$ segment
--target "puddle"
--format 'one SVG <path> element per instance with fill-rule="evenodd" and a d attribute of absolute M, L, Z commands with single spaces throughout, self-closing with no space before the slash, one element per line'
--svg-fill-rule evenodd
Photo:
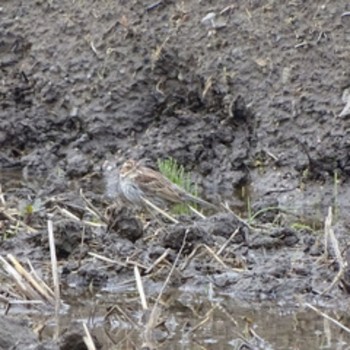
<path fill-rule="evenodd" d="M 163 298 L 157 324 L 152 333 L 152 340 L 157 349 L 243 349 L 245 343 L 248 349 L 272 349 L 276 350 L 297 349 L 301 350 L 336 349 L 347 349 L 350 342 L 350 336 L 342 331 L 326 319 L 317 315 L 313 310 L 296 308 L 291 306 L 270 303 L 254 304 L 234 301 L 226 297 L 217 297 L 212 302 L 202 295 L 187 293 L 175 292 L 174 295 L 167 295 Z M 71 298 L 69 310 L 60 317 L 60 326 L 61 336 L 67 333 L 81 329 L 82 323 L 86 323 L 95 339 L 96 343 L 102 345 L 102 349 L 127 349 L 131 347 L 139 349 L 145 341 L 146 335 L 145 319 L 148 313 L 141 310 L 137 294 L 97 294 L 92 297 L 80 297 L 75 300 Z M 31 315 L 34 323 L 46 322 L 41 335 L 43 339 L 51 337 L 55 329 L 54 321 L 46 315 L 43 320 L 36 312 Z M 324 311 L 339 320 L 347 317 L 344 312 Z M 11 309 L 9 315 L 18 314 L 19 310 Z"/>

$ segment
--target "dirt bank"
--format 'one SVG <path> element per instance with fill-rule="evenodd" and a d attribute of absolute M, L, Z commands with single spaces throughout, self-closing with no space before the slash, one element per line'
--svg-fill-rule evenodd
<path fill-rule="evenodd" d="M 350 23 L 346 1 L 305 4 L 299 1 L 228 2 L 164 1 L 157 3 L 134 1 L 67 1 L 4 1 L 0 8 L 0 172 L 3 197 L 0 220 L 2 236 L 0 254 L 12 253 L 24 262 L 27 257 L 44 276 L 50 275 L 46 267 L 49 260 L 47 233 L 48 214 L 52 214 L 64 296 L 68 299 L 73 294 L 93 286 L 95 291 L 115 288 L 134 278 L 134 265 L 139 265 L 149 296 L 156 297 L 175 260 L 178 266 L 168 286 L 203 293 L 210 288 L 217 294 L 251 302 L 282 300 L 296 305 L 296 295 L 310 301 L 317 295 L 325 304 L 337 301 L 340 305 L 347 300 L 347 276 L 324 296 L 319 295 L 329 287 L 338 270 L 339 262 L 333 255 L 321 261 L 324 251 L 323 223 L 329 207 L 333 208 L 333 227 L 345 261 L 347 248 L 350 151 L 348 117 L 340 114 L 344 107 L 343 92 L 350 84 L 348 35 Z M 106 159 L 116 159 L 119 166 L 126 158 L 143 159 L 155 168 L 158 160 L 173 157 L 190 172 L 203 197 L 216 204 L 225 202 L 243 221 L 223 208 L 205 218 L 185 216 L 178 218 L 180 224 L 160 223 L 152 218 L 137 217 L 131 208 L 118 208 L 113 215 L 115 221 L 108 231 L 103 220 L 111 201 L 106 198 L 101 166 Z M 165 267 L 152 266 L 161 256 Z M 114 260 L 108 264 L 90 253 Z"/>

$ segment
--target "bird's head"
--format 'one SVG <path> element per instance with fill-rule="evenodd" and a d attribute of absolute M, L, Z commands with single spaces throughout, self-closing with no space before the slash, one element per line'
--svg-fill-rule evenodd
<path fill-rule="evenodd" d="M 120 172 L 121 176 L 127 176 L 130 172 L 134 170 L 137 165 L 137 162 L 131 159 L 126 161 L 125 161 L 121 167 Z"/>

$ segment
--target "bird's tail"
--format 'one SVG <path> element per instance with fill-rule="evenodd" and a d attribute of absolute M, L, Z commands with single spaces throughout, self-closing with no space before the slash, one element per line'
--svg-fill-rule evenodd
<path fill-rule="evenodd" d="M 186 193 L 186 199 L 193 202 L 194 203 L 198 204 L 204 207 L 215 209 L 217 209 L 219 208 L 215 205 L 198 197 L 196 197 L 188 193 Z"/>

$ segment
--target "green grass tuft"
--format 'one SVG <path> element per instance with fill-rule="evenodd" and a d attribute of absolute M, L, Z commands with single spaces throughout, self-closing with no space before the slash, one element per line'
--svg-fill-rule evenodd
<path fill-rule="evenodd" d="M 183 166 L 178 164 L 176 160 L 171 158 L 163 160 L 158 159 L 157 164 L 160 172 L 173 183 L 183 189 L 187 192 L 197 197 L 198 195 L 198 191 L 197 186 L 192 184 L 190 174 L 186 172 Z M 175 205 L 173 211 L 174 213 L 179 214 L 186 214 L 191 213 L 187 205 Z M 195 208 L 196 208 L 195 204 L 190 204 Z"/>

